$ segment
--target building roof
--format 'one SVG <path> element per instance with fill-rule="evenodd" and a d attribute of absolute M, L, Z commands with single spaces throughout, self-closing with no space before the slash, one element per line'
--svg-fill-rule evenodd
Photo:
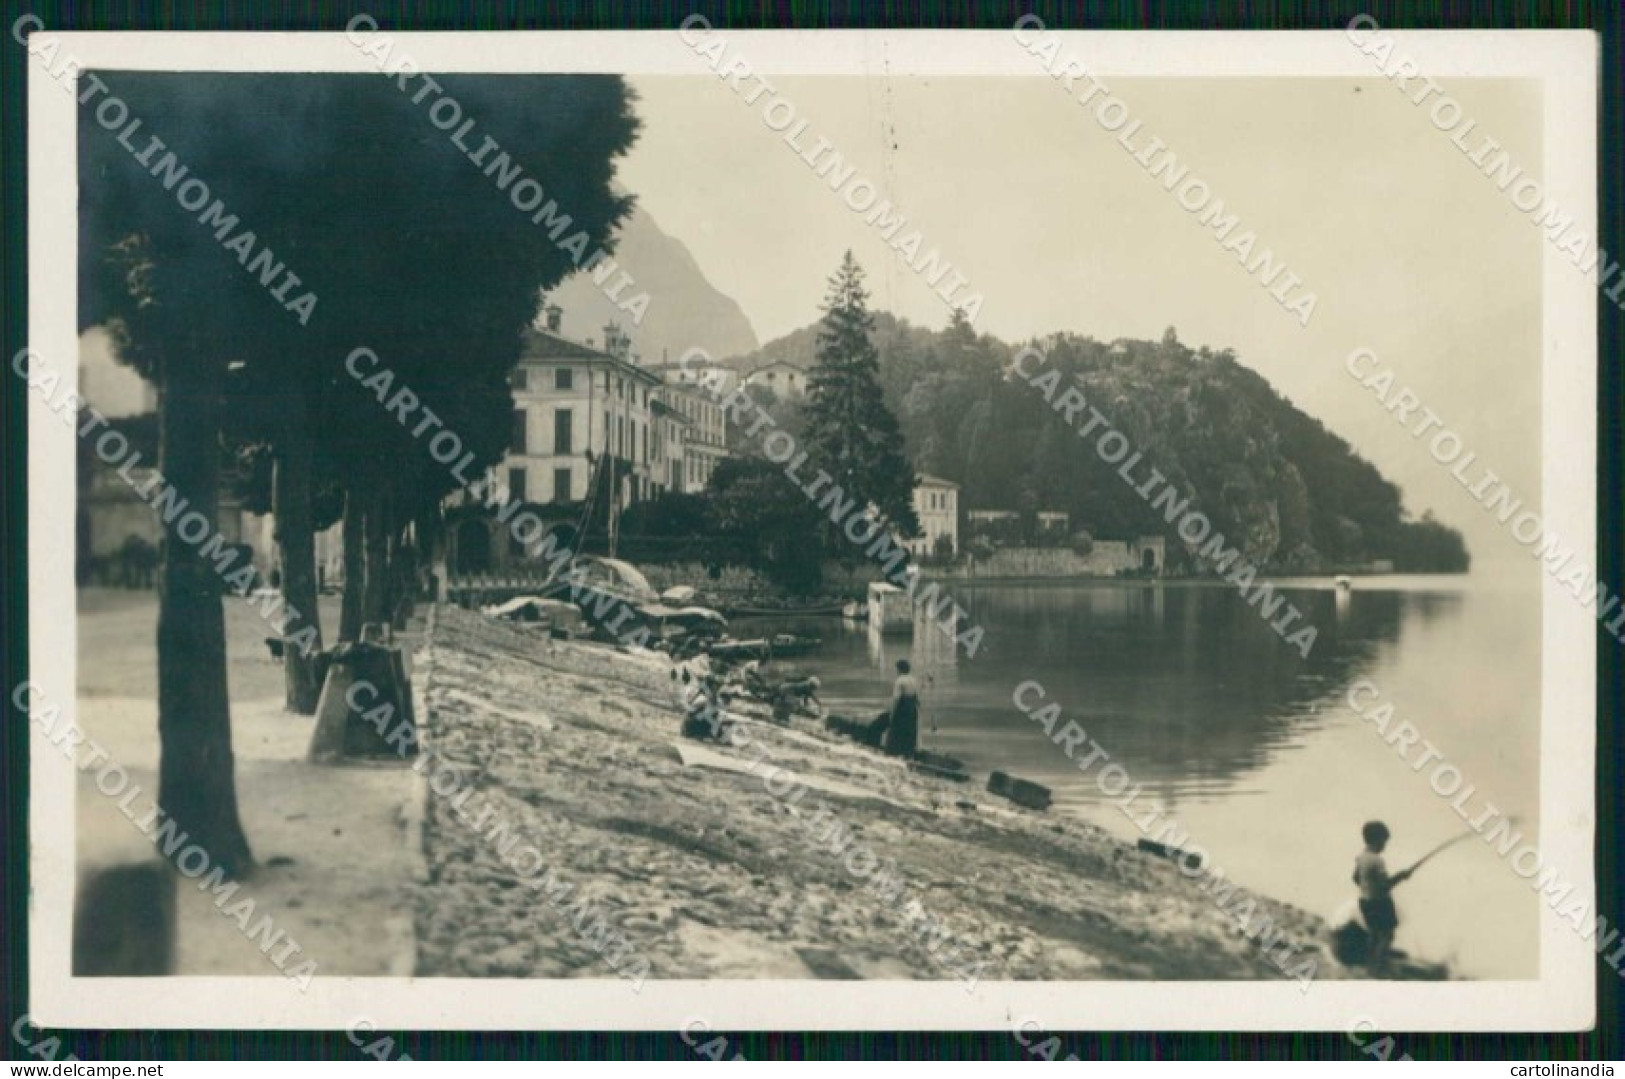
<path fill-rule="evenodd" d="M 653 370 L 689 370 L 703 368 L 721 368 L 732 370 L 728 365 L 718 360 L 710 358 L 692 358 L 686 364 L 679 361 L 664 361 L 660 363 L 648 365 Z"/>
<path fill-rule="evenodd" d="M 942 478 L 922 473 L 917 476 L 917 486 L 923 487 L 927 486 L 952 488 L 956 490 L 959 489 L 960 485 Z"/>
<path fill-rule="evenodd" d="M 669 380 L 668 384 L 678 384 L 686 376 L 693 378 L 713 372 L 721 372 L 728 376 L 738 377 L 738 373 L 726 364 L 712 360 L 692 360 L 686 365 L 675 362 L 670 362 L 648 365 L 646 369 L 658 373 Z"/>
<path fill-rule="evenodd" d="M 760 372 L 783 368 L 787 368 L 799 374 L 806 375 L 805 369 L 786 360 L 781 359 L 757 366 L 750 371 L 746 378 L 752 377 Z"/>
<path fill-rule="evenodd" d="M 662 381 L 660 394 L 674 398 L 680 397 L 699 402 L 716 402 L 716 396 L 693 385 L 680 382 Z M 659 372 L 659 368 L 648 369 Z"/>
<path fill-rule="evenodd" d="M 662 380 L 649 369 L 582 342 L 572 340 L 547 330 L 530 327 L 522 334 L 522 353 L 519 362 L 568 360 L 610 366 L 620 372 L 656 385 Z"/>

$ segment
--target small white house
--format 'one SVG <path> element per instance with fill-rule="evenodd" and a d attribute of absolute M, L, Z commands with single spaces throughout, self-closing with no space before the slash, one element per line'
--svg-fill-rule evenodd
<path fill-rule="evenodd" d="M 958 530 L 958 499 L 959 485 L 947 480 L 928 475 L 920 475 L 913 492 L 913 503 L 921 528 L 921 536 L 906 542 L 910 553 L 916 559 L 934 556 L 942 537 L 947 537 L 949 552 L 956 555 L 959 551 Z"/>
<path fill-rule="evenodd" d="M 776 361 L 753 369 L 745 378 L 745 384 L 763 386 L 771 390 L 780 400 L 802 396 L 807 391 L 807 373 L 801 368 L 784 361 Z"/>

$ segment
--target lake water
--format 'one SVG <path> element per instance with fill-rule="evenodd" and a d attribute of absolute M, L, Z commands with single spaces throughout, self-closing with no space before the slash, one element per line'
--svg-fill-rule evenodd
<path fill-rule="evenodd" d="M 1397 722 L 1408 719 L 1478 790 L 1467 805 L 1471 817 L 1488 802 L 1519 818 L 1527 835 L 1538 834 L 1540 653 L 1539 591 L 1492 576 L 1360 578 L 1341 596 L 1329 579 L 1293 579 L 1276 585 L 1320 632 L 1308 660 L 1281 640 L 1233 587 L 1192 583 L 1055 582 L 1001 585 L 953 583 L 947 586 L 986 636 L 975 658 L 966 659 L 931 625 L 883 637 L 832 618 L 735 620 L 737 637 L 787 630 L 821 636 L 821 651 L 783 664 L 821 677 L 825 704 L 843 714 L 872 716 L 888 699 L 895 659 L 910 657 L 925 687 L 921 745 L 964 759 L 980 786 L 995 768 L 1051 786 L 1059 812 L 1076 814 L 1131 840 L 1140 832 L 1011 699 L 1015 686 L 1035 679 L 1071 718 L 1144 788 L 1139 807 L 1158 800 L 1227 874 L 1244 886 L 1328 916 L 1354 893 L 1349 879 L 1363 821 L 1381 817 L 1393 831 L 1387 863 L 1395 871 L 1466 826 L 1429 784 L 1432 766 L 1418 773 L 1382 737 L 1347 701 L 1348 686 L 1362 677 L 1377 683 Z M 1473 839 L 1444 852 L 1398 890 L 1399 946 L 1481 979 L 1538 977 L 1537 896 L 1483 840 Z"/>

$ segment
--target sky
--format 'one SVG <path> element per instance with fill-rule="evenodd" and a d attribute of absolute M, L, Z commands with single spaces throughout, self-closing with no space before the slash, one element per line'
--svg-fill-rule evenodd
<path fill-rule="evenodd" d="M 1188 347 L 1231 348 L 1289 399 L 1345 438 L 1405 491 L 1407 507 L 1461 528 L 1479 563 L 1531 558 L 1344 368 L 1351 351 L 1368 347 L 1531 505 L 1540 495 L 1541 232 L 1407 99 L 1381 78 L 1119 78 L 1109 84 L 1143 126 L 1132 144 L 1160 137 L 1257 237 L 1304 282 L 1288 298 L 1314 291 L 1318 302 L 1307 327 L 1286 310 L 1060 85 L 1046 77 L 825 77 L 773 78 L 807 126 L 799 145 L 826 138 L 969 282 L 958 295 L 983 294 L 976 328 L 1011 342 L 1066 329 L 1098 338 L 1159 338 L 1170 325 Z M 664 231 L 685 243 L 712 284 L 738 301 L 764 343 L 817 319 L 826 279 L 849 247 L 868 272 L 873 306 L 932 327 L 947 323 L 948 305 L 763 120 L 764 97 L 753 106 L 710 75 L 631 77 L 644 129 L 617 175 Z M 1472 119 L 1537 174 L 1542 145 L 1540 89 L 1532 80 L 1457 78 L 1447 88 Z"/>

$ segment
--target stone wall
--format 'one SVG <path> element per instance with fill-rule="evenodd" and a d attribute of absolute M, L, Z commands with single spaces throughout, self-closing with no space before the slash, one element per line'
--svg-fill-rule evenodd
<path fill-rule="evenodd" d="M 779 594 L 783 591 L 757 571 L 748 567 L 726 566 L 720 568 L 716 577 L 712 577 L 710 569 L 700 562 L 681 562 L 669 564 L 643 563 L 637 566 L 656 591 L 660 592 L 677 585 L 689 585 L 709 595 L 729 598 Z M 823 565 L 823 592 L 827 594 L 864 593 L 869 582 L 881 579 L 880 567 L 864 563 L 849 570 L 839 562 L 829 561 Z"/>
<path fill-rule="evenodd" d="M 1161 541 L 1149 539 L 1135 542 L 1096 540 L 1088 557 L 1081 556 L 1068 547 L 1009 547 L 998 549 L 990 557 L 973 559 L 969 575 L 975 577 L 1109 577 L 1141 569 L 1143 552 L 1148 547 L 1153 550 L 1158 575 L 1163 571 Z"/>

